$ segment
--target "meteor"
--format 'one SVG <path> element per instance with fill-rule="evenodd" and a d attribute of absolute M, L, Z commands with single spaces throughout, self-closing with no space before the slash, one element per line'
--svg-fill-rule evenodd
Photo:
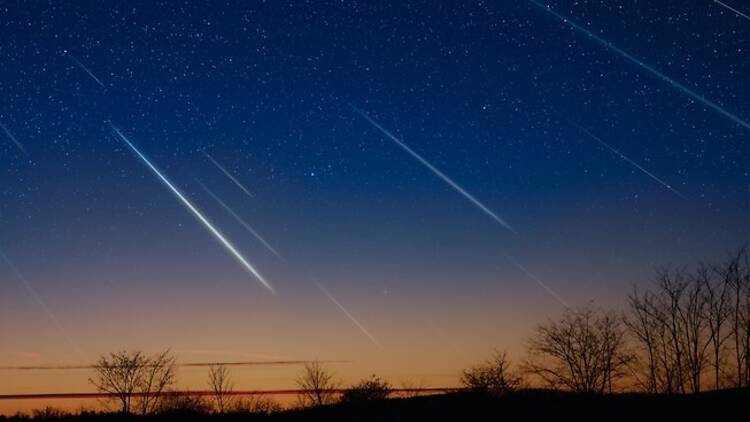
<path fill-rule="evenodd" d="M 175 187 L 168 178 L 159 171 L 138 149 L 119 129 L 110 124 L 115 133 L 125 142 L 146 165 L 175 195 L 182 203 L 205 227 L 222 245 L 235 259 L 267 289 L 272 293 L 276 293 L 272 286 L 268 283 L 258 271 L 213 224 Z"/>
<path fill-rule="evenodd" d="M 377 346 L 380 346 L 380 344 L 377 340 L 356 318 L 327 291 L 323 286 L 316 282 L 316 286 L 337 306 L 361 331 L 364 334 Z"/>
<path fill-rule="evenodd" d="M 616 53 L 624 58 L 649 72 L 658 78 L 664 81 L 693 99 L 712 109 L 718 113 L 730 119 L 737 124 L 747 129 L 750 129 L 750 123 L 723 108 L 719 105 L 699 94 L 682 84 L 672 79 L 619 47 L 599 36 L 579 25 L 569 18 L 534 0 L 529 0 L 529 2 L 566 24 L 578 31 L 586 35 L 607 49 Z"/>
<path fill-rule="evenodd" d="M 229 214 L 241 225 L 257 239 L 263 246 L 280 259 L 283 259 L 279 253 L 256 231 L 254 229 L 220 198 L 206 186 L 198 180 L 198 183 L 206 193 L 210 196 Z"/>
<path fill-rule="evenodd" d="M 26 151 L 23 145 L 17 139 L 4 124 L 0 123 L 0 128 L 2 128 L 5 133 L 10 140 L 24 153 L 26 153 Z"/>
<path fill-rule="evenodd" d="M 252 198 L 254 198 L 254 195 L 238 180 L 224 167 L 219 163 L 210 155 L 204 151 L 200 151 L 221 171 L 239 188 L 247 195 Z"/>
<path fill-rule="evenodd" d="M 486 206 L 434 166 L 387 130 L 363 111 L 353 107 L 354 111 L 371 124 L 387 137 L 390 139 L 445 182 L 491 218 L 515 234 L 517 233 L 507 222 Z"/>
<path fill-rule="evenodd" d="M 535 275 L 529 271 L 515 259 L 509 255 L 504 254 L 505 258 L 515 266 L 519 270 L 522 272 L 529 278 L 535 282 L 546 291 L 556 300 L 566 308 L 571 308 L 569 304 L 559 295 L 545 283 Z"/>
<path fill-rule="evenodd" d="M 82 351 L 75 342 L 74 343 L 58 319 L 26 278 L 8 257 L 0 250 L 0 257 L 19 281 L 27 292 L 32 298 L 37 305 L 45 314 L 60 334 L 65 340 L 79 355 L 83 355 Z"/>
<path fill-rule="evenodd" d="M 605 147 L 615 154 L 620 158 L 628 163 L 675 194 L 684 200 L 687 198 L 669 184 L 665 182 L 619 151 L 585 128 L 566 118 L 567 122 L 588 136 L 596 141 L 601 145 Z"/>
<path fill-rule="evenodd" d="M 70 55 L 71 60 L 82 70 L 88 74 L 95 82 L 101 86 L 101 87 L 106 89 L 106 87 L 99 78 L 98 78 L 82 63 L 74 57 Z"/>
<path fill-rule="evenodd" d="M 716 0 L 714 0 L 714 2 L 729 10 L 733 12 L 739 16 L 743 17 L 746 19 L 750 20 L 750 16 L 749 16 L 730 6 L 720 1 Z"/>

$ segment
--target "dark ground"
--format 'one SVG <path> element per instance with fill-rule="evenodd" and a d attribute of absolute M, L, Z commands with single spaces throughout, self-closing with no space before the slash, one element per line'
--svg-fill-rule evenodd
<path fill-rule="evenodd" d="M 653 421 L 695 420 L 718 421 L 724 420 L 750 421 L 750 389 L 701 393 L 694 395 L 658 395 L 634 394 L 588 395 L 539 390 L 525 390 L 499 397 L 467 393 L 459 393 L 351 404 L 340 404 L 311 409 L 286 411 L 270 415 L 221 415 L 213 416 L 189 414 L 181 414 L 126 418 L 122 416 L 105 414 L 74 416 L 45 420 L 87 421 L 114 420 L 174 420 L 189 421 L 196 420 L 239 421 L 430 421 L 438 420 L 473 421 L 513 419 L 582 420 L 634 420 Z M 13 421 L 18 419 L 0 417 L 0 421 Z"/>

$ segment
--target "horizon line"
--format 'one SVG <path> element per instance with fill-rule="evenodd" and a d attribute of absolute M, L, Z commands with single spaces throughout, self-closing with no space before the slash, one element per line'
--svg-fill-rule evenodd
<path fill-rule="evenodd" d="M 0 395 L 0 400 L 54 399 L 80 399 L 109 398 L 117 396 L 112 393 L 100 393 L 38 393 L 8 394 Z M 245 390 L 226 392 L 220 393 L 230 396 L 284 395 L 296 395 L 311 391 L 313 391 L 308 389 L 280 389 L 276 390 Z M 183 390 L 179 391 L 165 392 L 160 394 L 156 393 L 133 393 L 131 397 L 155 396 L 159 395 L 168 396 L 214 396 L 218 393 L 208 390 Z M 405 393 L 418 392 L 435 393 L 461 391 L 466 388 L 461 387 L 426 387 L 422 388 L 393 388 L 389 390 L 394 393 Z M 325 393 L 342 393 L 348 390 L 345 388 L 325 389 Z"/>

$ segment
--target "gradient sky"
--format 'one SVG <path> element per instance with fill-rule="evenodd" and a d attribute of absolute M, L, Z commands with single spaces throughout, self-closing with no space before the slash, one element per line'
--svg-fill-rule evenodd
<path fill-rule="evenodd" d="M 149 2 L 2 2 L 0 15 L 0 250 L 8 260 L 0 259 L 0 365 L 91 363 L 99 354 L 128 348 L 156 352 L 170 347 L 183 362 L 282 359 L 347 360 L 333 367 L 345 383 L 374 372 L 399 384 L 454 385 L 461 368 L 505 347 L 517 356 L 533 326 L 561 313 L 564 302 L 621 308 L 633 283 L 648 283 L 656 266 L 718 259 L 750 239 L 750 130 L 741 124 L 750 120 L 750 21 L 714 1 L 670 2 L 554 1 L 548 5 L 580 26 L 576 29 L 532 2 Z M 278 294 L 263 289 L 112 130 L 113 124 L 205 214 L 266 278 Z M 56 372 L 0 371 L 0 394 L 91 391 L 85 371 Z M 298 367 L 236 369 L 237 388 L 291 388 Z M 513 227 L 512 233 L 408 153 L 357 112 L 358 108 Z M 200 186 L 206 186 L 280 253 L 277 257 Z M 181 387 L 202 388 L 205 370 L 182 370 Z M 376 343 L 315 285 L 322 285 L 365 329 Z M 226 176 L 203 152 L 225 168 L 253 197 Z M 719 110 L 691 96 L 672 82 L 704 97 Z M 583 31 L 614 45 L 608 48 Z M 0 410 L 22 405 L 0 403 Z"/>

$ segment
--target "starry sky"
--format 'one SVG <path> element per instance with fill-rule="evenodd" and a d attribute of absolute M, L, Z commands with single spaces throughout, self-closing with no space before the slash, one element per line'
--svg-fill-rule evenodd
<path fill-rule="evenodd" d="M 533 325 L 590 301 L 619 310 L 634 283 L 647 283 L 658 265 L 688 265 L 722 256 L 750 239 L 750 85 L 750 19 L 724 6 L 750 13 L 744 2 L 684 1 L 557 1 L 544 3 L 524 1 L 470 2 L 333 1 L 291 2 L 0 2 L 0 355 L 0 365 L 87 363 L 106 352 L 124 349 L 173 350 L 182 361 L 290 359 L 346 360 L 334 368 L 344 381 L 375 372 L 387 378 L 431 385 L 455 384 L 459 369 L 501 347 L 517 354 Z M 22 374 L 0 373 L 0 393 L 90 391 L 85 374 Z M 237 370 L 238 388 L 292 387 L 296 368 Z M 145 163 L 147 158 L 274 289 L 266 289 Z M 184 386 L 201 386 L 205 374 L 185 372 Z"/>

